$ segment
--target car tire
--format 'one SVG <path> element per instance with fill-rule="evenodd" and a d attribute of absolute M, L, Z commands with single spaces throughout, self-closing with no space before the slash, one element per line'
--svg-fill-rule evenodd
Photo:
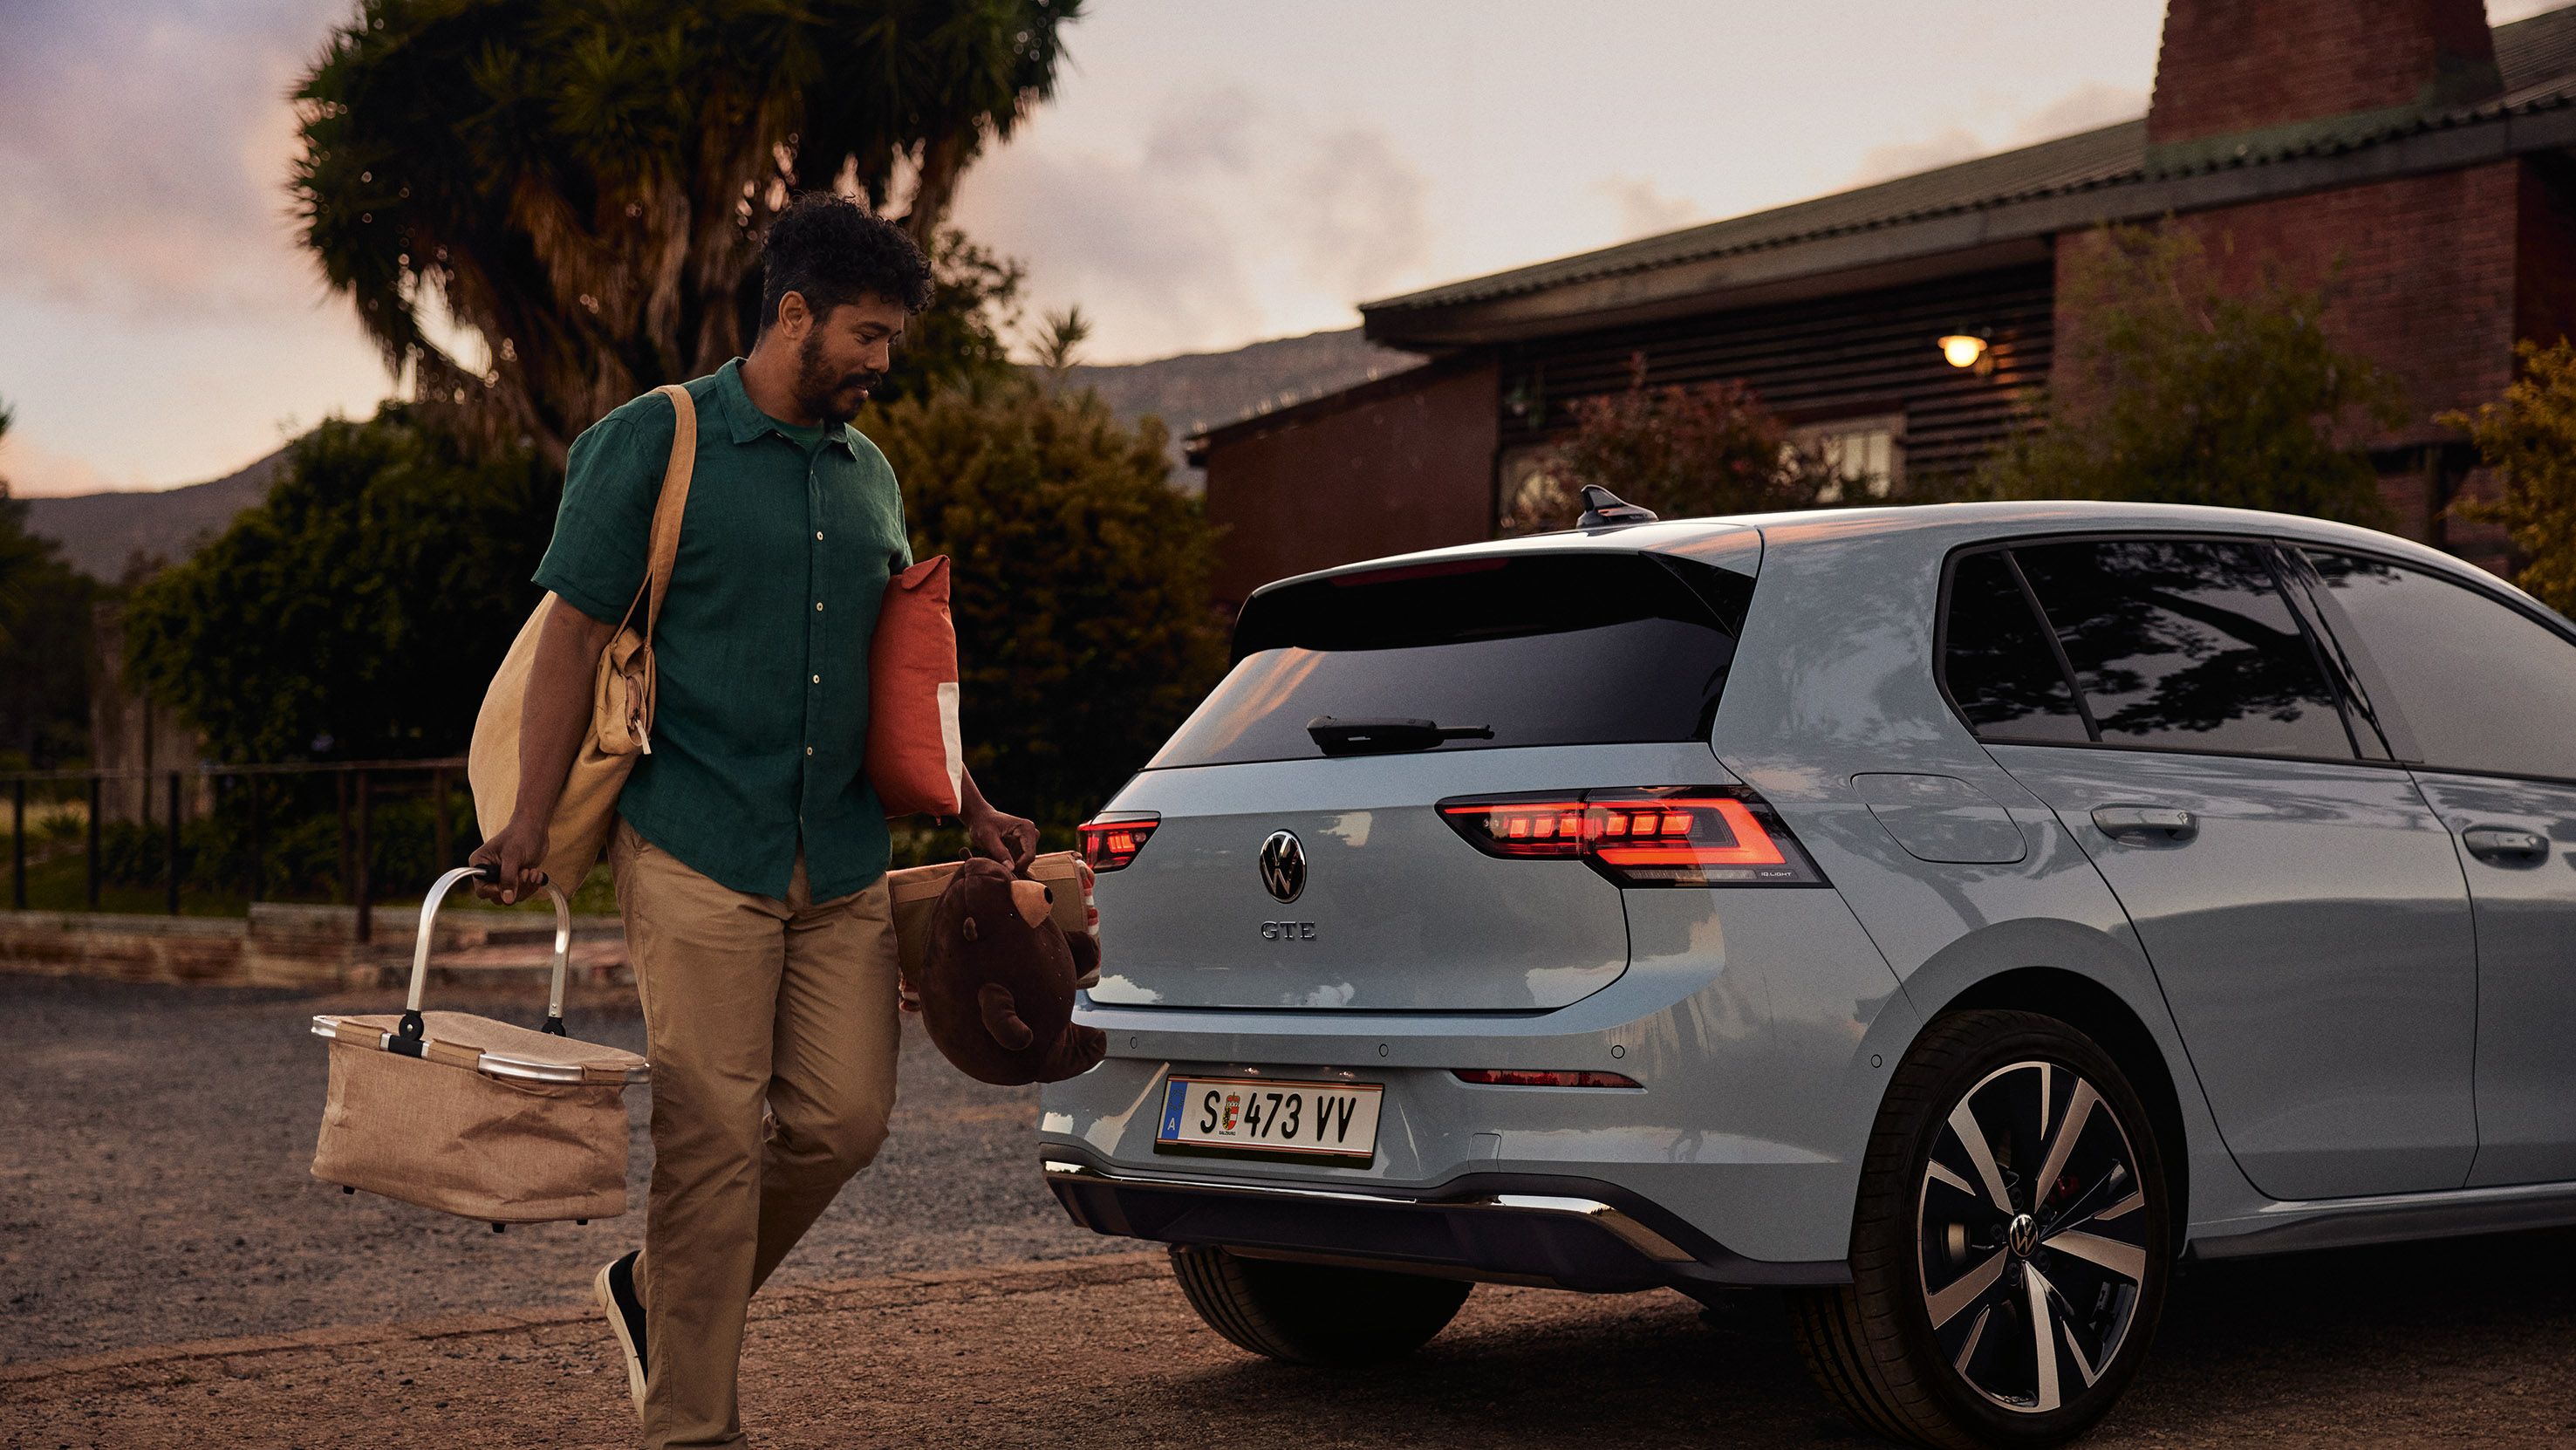
<path fill-rule="evenodd" d="M 1891 1438 L 1949 1450 L 2054 1446 L 2089 1429 L 2125 1391 L 2149 1345 L 2173 1263 L 2168 1180 L 2145 1104 L 2111 1056 L 2069 1024 L 2030 1012 L 1974 1010 L 1943 1017 L 1929 1026 L 1894 1074 L 1867 1149 L 1853 1227 L 1851 1286 L 1802 1291 L 1792 1299 L 1792 1327 L 1819 1385 L 1859 1425 Z"/>
<path fill-rule="evenodd" d="M 1469 1296 L 1470 1283 L 1408 1274 L 1244 1257 L 1221 1247 L 1174 1246 L 1169 1255 L 1183 1293 L 1206 1324 L 1242 1349 L 1288 1363 L 1352 1367 L 1389 1362 L 1414 1352 L 1445 1328 Z"/>

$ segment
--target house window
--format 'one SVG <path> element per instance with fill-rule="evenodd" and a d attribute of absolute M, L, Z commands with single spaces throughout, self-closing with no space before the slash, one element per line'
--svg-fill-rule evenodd
<path fill-rule="evenodd" d="M 1818 453 L 1837 476 L 1818 491 L 1817 502 L 1827 504 L 1889 498 L 1903 482 L 1903 414 L 1891 414 L 1832 420 L 1795 429 L 1792 433 L 1793 446 Z"/>

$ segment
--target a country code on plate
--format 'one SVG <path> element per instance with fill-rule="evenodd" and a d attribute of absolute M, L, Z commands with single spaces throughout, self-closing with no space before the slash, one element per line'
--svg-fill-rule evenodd
<path fill-rule="evenodd" d="M 1241 1154 L 1249 1156 L 1314 1156 L 1365 1163 L 1373 1157 L 1383 1087 L 1376 1084 L 1336 1084 L 1250 1079 L 1173 1076 L 1169 1081 L 1156 1143 L 1159 1151 Z"/>

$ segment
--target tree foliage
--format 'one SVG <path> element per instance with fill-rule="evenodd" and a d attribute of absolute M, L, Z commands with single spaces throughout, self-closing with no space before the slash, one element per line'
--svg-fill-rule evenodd
<path fill-rule="evenodd" d="M 27 602 L 29 587 L 36 570 L 47 551 L 44 541 L 25 532 L 26 506 L 12 497 L 6 478 L 0 476 L 0 649 L 11 643 Z M 14 411 L 0 404 L 0 440 L 5 440 L 14 420 Z"/>
<path fill-rule="evenodd" d="M 88 676 L 94 584 L 61 557 L 57 544 L 26 530 L 27 504 L 12 497 L 7 480 L 0 477 L 0 684 L 0 759 L 20 765 L 55 766 L 87 754 Z M 0 439 L 10 430 L 12 411 L 0 405 Z"/>
<path fill-rule="evenodd" d="M 199 725 L 218 758 L 268 761 L 420 757 L 461 751 L 493 669 L 538 593 L 528 581 L 548 537 L 559 489 L 554 472 L 532 456 L 482 461 L 399 404 L 366 422 L 328 422 L 301 440 L 269 498 L 194 556 L 137 588 L 127 615 L 129 666 L 137 680 Z M 969 760 L 994 800 L 1055 827 L 1080 819 L 1141 763 L 1222 673 L 1225 627 L 1206 602 L 1213 539 L 1198 501 L 1170 487 L 1160 424 L 1123 428 L 1095 394 L 1050 391 L 1017 376 L 872 406 L 857 422 L 888 454 L 904 490 L 916 555 L 952 555 Z"/>
<path fill-rule="evenodd" d="M 2500 401 L 2481 405 L 2473 414 L 2454 412 L 2441 416 L 2442 423 L 2467 430 L 2483 461 L 2499 473 L 2504 487 L 2497 499 L 2461 499 L 2452 510 L 2464 518 L 2503 525 L 2524 562 L 2515 577 L 2518 585 L 2564 614 L 2576 616 L 2576 342 L 2564 339 L 2546 349 L 2528 340 L 2517 346 L 2521 372 Z"/>
<path fill-rule="evenodd" d="M 1787 426 L 1766 408 L 1752 389 L 1741 381 L 1648 387 L 1643 356 L 1632 359 L 1630 387 L 1620 394 L 1583 398 L 1570 405 L 1576 430 L 1506 503 L 1500 531 L 1509 535 L 1570 528 L 1580 511 L 1579 488 L 1594 484 L 1669 518 L 1815 507 L 1845 481 L 1816 449 L 1796 445 Z"/>
<path fill-rule="evenodd" d="M 126 611 L 128 663 L 133 679 L 198 725 L 217 759 L 268 761 L 436 756 L 462 751 L 493 669 L 539 594 L 529 579 L 549 535 L 560 479 L 526 450 L 493 461 L 472 456 L 402 405 L 389 404 L 369 421 L 329 421 L 302 438 L 269 496 L 196 554 L 137 587 Z"/>
<path fill-rule="evenodd" d="M 420 402 L 454 412 L 482 441 L 527 444 L 559 468 L 580 429 L 653 384 L 704 374 L 743 348 L 758 296 L 757 236 L 794 190 L 842 189 L 889 213 L 900 207 L 917 240 L 931 248 L 965 167 L 1052 92 L 1063 24 L 1078 16 L 1081 0 L 364 0 L 295 89 L 302 148 L 290 183 L 305 242 L 396 371 L 410 370 Z M 442 342 L 444 321 L 487 356 L 461 356 Z"/>
<path fill-rule="evenodd" d="M 2113 227 L 2098 234 L 2068 275 L 2064 310 L 2076 320 L 2053 365 L 2054 381 L 2035 411 L 2040 427 L 2019 435 L 1991 457 L 1979 474 L 1980 492 L 2005 498 L 2076 498 L 2199 504 L 2285 512 L 2366 524 L 2385 523 L 2386 511 L 2362 437 L 2364 424 L 2393 426 L 2404 418 L 2395 382 L 2372 363 L 2335 347 L 2323 326 L 2330 293 L 2269 275 L 2242 292 L 2223 285 L 2198 242 L 2179 232 Z"/>
<path fill-rule="evenodd" d="M 1080 351 L 1094 330 L 1093 320 L 1084 315 L 1078 303 L 1061 310 L 1046 314 L 1043 320 L 1043 330 L 1035 341 L 1033 365 L 1049 386 L 1059 388 L 1066 386 L 1080 363 Z"/>
<path fill-rule="evenodd" d="M 1223 671 L 1225 626 L 1207 602 L 1213 538 L 1199 501 L 1170 486 L 1163 428 L 1151 419 L 1130 431 L 1092 392 L 1058 392 L 1014 379 L 869 408 L 857 425 L 884 450 L 903 488 L 915 556 L 952 555 L 965 741 L 975 778 L 995 802 L 1051 826 L 1078 821 L 1142 764 Z"/>
<path fill-rule="evenodd" d="M 1025 267 L 974 242 L 956 228 L 942 228 L 931 256 L 935 291 L 929 307 L 909 319 L 884 382 L 870 391 L 880 403 L 924 396 L 937 389 L 1002 378 L 1015 372 L 1008 339 L 1021 317 L 1019 294 L 1025 279 Z"/>
<path fill-rule="evenodd" d="M 93 647 L 93 612 L 99 586 L 60 556 L 53 541 L 28 535 L 23 528 L 23 505 L 0 494 L 0 556 L 33 555 L 23 569 L 12 562 L 0 562 L 0 573 L 17 575 L 14 604 L 0 608 L 0 694 L 0 758 L 11 758 L 38 769 L 62 768 L 90 755 L 90 658 Z"/>
<path fill-rule="evenodd" d="M 44 541 L 25 532 L 26 505 L 14 499 L 6 476 L 0 476 L 0 649 L 12 643 L 14 628 L 25 606 L 28 586 L 36 566 L 47 551 Z M 0 402 L 0 441 L 5 441 L 14 421 L 14 410 Z"/>

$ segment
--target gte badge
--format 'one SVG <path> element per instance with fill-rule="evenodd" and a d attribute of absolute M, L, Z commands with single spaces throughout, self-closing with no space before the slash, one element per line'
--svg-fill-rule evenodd
<path fill-rule="evenodd" d="M 1299 838 L 1291 832 L 1283 830 L 1272 833 L 1264 842 L 1258 858 L 1261 876 L 1269 893 L 1283 903 L 1293 902 L 1301 894 L 1307 875 L 1306 857 Z"/>

